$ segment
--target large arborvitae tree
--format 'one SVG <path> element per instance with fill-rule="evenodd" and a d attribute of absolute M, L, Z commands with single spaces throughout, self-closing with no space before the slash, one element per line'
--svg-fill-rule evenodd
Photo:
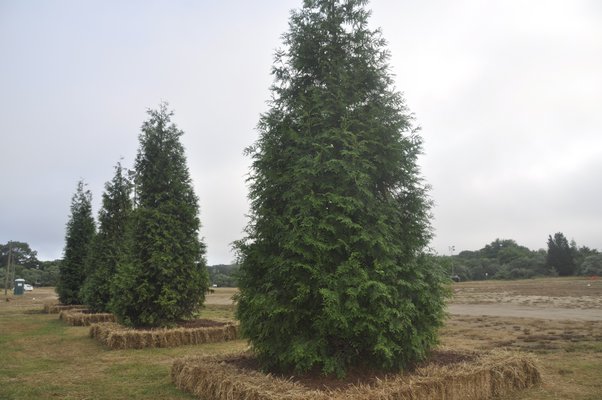
<path fill-rule="evenodd" d="M 72 199 L 71 206 L 71 213 L 67 224 L 67 228 L 65 240 L 64 258 L 60 266 L 59 280 L 56 290 L 59 296 L 60 302 L 64 304 L 81 304 L 80 291 L 86 277 L 86 263 L 95 234 L 96 229 L 94 219 L 92 215 L 92 208 L 91 203 L 92 197 L 90 191 L 85 189 L 85 185 L 83 181 L 79 181 L 77 185 L 77 189 Z"/>
<path fill-rule="evenodd" d="M 424 358 L 437 339 L 437 330 L 442 323 L 446 290 L 440 269 L 423 253 L 431 237 L 429 223 L 430 203 L 416 163 L 422 144 L 400 94 L 394 90 L 387 64 L 388 54 L 379 32 L 367 28 L 366 0 L 305 0 L 303 8 L 292 13 L 289 32 L 284 35 L 284 49 L 277 53 L 273 73 L 275 77 L 271 107 L 261 118 L 259 125 L 260 138 L 248 151 L 253 160 L 250 182 L 251 218 L 246 238 L 237 243 L 241 263 L 237 314 L 242 330 L 266 369 L 302 372 L 319 368 L 324 373 L 342 375 L 352 365 L 394 371 Z"/>
<path fill-rule="evenodd" d="M 158 110 L 148 110 L 150 118 L 144 123 L 139 137 L 140 145 L 135 164 L 136 207 L 132 214 L 132 225 L 128 245 L 129 249 L 127 258 L 119 265 L 117 275 L 113 281 L 111 308 L 124 323 L 136 326 L 154 326 L 169 325 L 188 317 L 203 303 L 208 285 L 208 276 L 204 257 L 205 247 L 198 237 L 200 226 L 198 201 L 193 189 L 180 136 L 184 133 L 171 122 L 172 112 L 167 111 L 167 104 L 162 104 Z"/>
<path fill-rule="evenodd" d="M 548 248 L 546 260 L 548 266 L 554 268 L 560 276 L 569 276 L 574 274 L 576 267 L 574 250 L 572 249 L 563 233 L 559 232 L 552 237 L 550 234 L 547 242 Z"/>
<path fill-rule="evenodd" d="M 92 310 L 96 312 L 109 312 L 110 291 L 111 281 L 115 275 L 118 263 L 124 258 L 126 247 L 126 236 L 129 220 L 132 210 L 132 202 L 131 197 L 132 185 L 127 176 L 127 172 L 118 162 L 113 179 L 105 184 L 105 191 L 102 197 L 102 207 L 99 212 L 98 217 L 99 226 L 97 234 L 93 241 L 89 257 L 87 261 L 87 268 L 88 273 L 81 292 L 82 301 Z"/>

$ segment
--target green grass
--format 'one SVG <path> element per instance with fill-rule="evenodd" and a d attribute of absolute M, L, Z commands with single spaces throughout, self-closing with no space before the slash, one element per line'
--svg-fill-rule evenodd
<path fill-rule="evenodd" d="M 89 328 L 69 326 L 58 319 L 56 314 L 40 314 L 2 307 L 0 313 L 0 399 L 129 399 L 192 399 L 193 397 L 176 389 L 170 382 L 170 368 L 174 359 L 183 356 L 240 351 L 247 347 L 243 341 L 165 349 L 126 350 L 112 351 L 107 349 L 88 336 Z M 214 314 L 225 318 L 232 317 L 232 306 L 229 310 L 219 307 L 202 318 L 209 318 Z"/>
<path fill-rule="evenodd" d="M 191 395 L 177 390 L 170 380 L 170 370 L 174 359 L 187 355 L 220 354 L 245 350 L 247 343 L 241 340 L 231 342 L 172 348 L 133 350 L 109 350 L 88 336 L 89 328 L 69 326 L 58 319 L 58 314 L 40 314 L 42 304 L 32 304 L 31 296 L 0 303 L 0 400 L 49 399 L 104 399 L 108 400 L 127 399 L 194 399 Z M 535 353 L 540 360 L 544 382 L 541 386 L 501 400 L 602 400 L 602 345 L 601 336 L 602 322 L 587 323 L 541 322 L 544 320 L 488 318 L 466 317 L 451 319 L 443 332 L 443 342 L 453 347 L 490 348 L 498 343 L 522 334 L 524 328 L 535 332 L 537 326 L 544 334 L 550 330 L 560 334 L 565 328 L 587 334 L 587 340 L 558 342 L 558 348 Z M 200 318 L 219 319 L 233 319 L 233 305 L 209 305 L 200 312 Z M 555 291 L 564 281 L 571 285 L 572 280 L 548 280 L 541 285 L 550 284 Z M 513 325 L 520 326 L 518 331 L 512 330 Z"/>

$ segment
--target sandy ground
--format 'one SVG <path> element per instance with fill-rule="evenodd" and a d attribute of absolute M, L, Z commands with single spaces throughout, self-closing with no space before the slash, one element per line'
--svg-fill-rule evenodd
<path fill-rule="evenodd" d="M 448 312 L 453 315 L 484 316 L 514 317 L 559 320 L 600 321 L 602 321 L 602 310 L 596 309 L 572 309 L 564 308 L 519 306 L 511 304 L 501 304 L 450 304 L 448 307 Z"/>
<path fill-rule="evenodd" d="M 493 281 L 465 282 L 453 285 L 454 295 L 448 307 L 448 312 L 453 315 L 517 317 L 557 320 L 602 321 L 602 279 L 586 278 L 547 279 L 544 278 L 520 281 Z"/>

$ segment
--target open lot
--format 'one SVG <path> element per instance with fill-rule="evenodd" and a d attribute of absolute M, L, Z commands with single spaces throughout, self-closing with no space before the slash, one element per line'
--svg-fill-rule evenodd
<path fill-rule="evenodd" d="M 543 385 L 512 397 L 519 400 L 549 400 L 553 399 L 598 400 L 602 398 L 602 320 L 594 318 L 601 314 L 602 280 L 557 278 L 502 282 L 498 281 L 454 283 L 454 296 L 450 305 L 451 315 L 442 332 L 442 347 L 478 349 L 507 348 L 531 352 L 539 358 L 544 381 Z M 184 355 L 216 354 L 244 350 L 247 346 L 243 340 L 223 343 L 164 349 L 126 350 L 108 350 L 88 337 L 89 328 L 69 326 L 58 320 L 58 315 L 41 313 L 43 303 L 56 298 L 51 288 L 36 289 L 20 297 L 8 296 L 10 301 L 0 295 L 0 399 L 188 399 L 192 397 L 175 389 L 170 381 L 169 372 L 173 360 Z M 232 319 L 234 307 L 230 299 L 236 290 L 219 288 L 207 297 L 207 305 L 201 314 L 202 318 Z M 511 314 L 515 307 L 525 308 L 535 313 L 526 318 Z M 579 312 L 591 313 L 591 320 L 579 316 Z M 566 313 L 555 319 L 547 318 L 561 311 Z M 464 311 L 461 307 L 472 307 L 473 315 Z M 509 315 L 498 315 L 504 309 Z"/>

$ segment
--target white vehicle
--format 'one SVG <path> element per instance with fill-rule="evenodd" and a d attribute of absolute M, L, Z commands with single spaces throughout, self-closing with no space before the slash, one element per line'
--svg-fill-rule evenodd
<path fill-rule="evenodd" d="M 33 291 L 33 286 L 29 284 L 24 284 L 24 290 L 27 291 Z"/>

